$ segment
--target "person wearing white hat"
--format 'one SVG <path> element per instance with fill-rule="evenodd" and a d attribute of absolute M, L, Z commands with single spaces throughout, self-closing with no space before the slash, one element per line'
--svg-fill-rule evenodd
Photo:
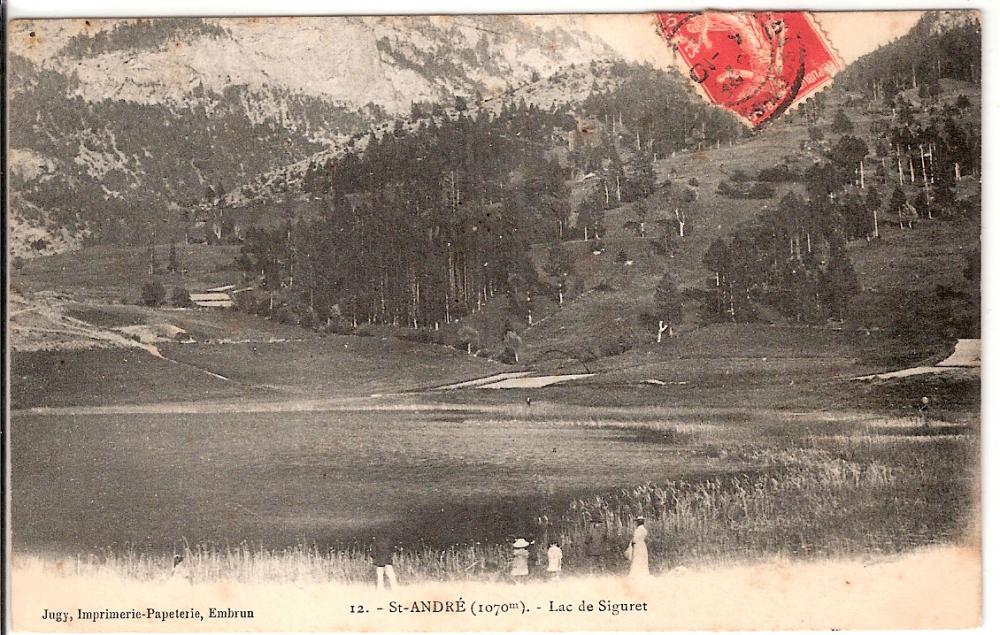
<path fill-rule="evenodd" d="M 649 571 L 648 550 L 645 542 L 648 532 L 644 525 L 644 517 L 638 516 L 636 520 L 637 525 L 629 546 L 626 551 L 626 558 L 631 561 L 629 575 L 634 577 L 649 576 Z"/>
<path fill-rule="evenodd" d="M 527 548 L 532 544 L 527 541 L 523 538 L 517 538 L 513 545 L 513 559 L 511 571 L 511 576 L 517 580 L 528 576 L 529 572 L 528 568 L 529 558 L 529 552 Z"/>

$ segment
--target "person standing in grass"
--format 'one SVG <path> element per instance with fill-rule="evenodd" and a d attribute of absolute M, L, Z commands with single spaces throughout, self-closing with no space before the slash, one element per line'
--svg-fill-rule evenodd
<path fill-rule="evenodd" d="M 636 520 L 637 527 L 634 531 L 632 539 L 626 551 L 626 558 L 631 561 L 629 575 L 633 577 L 643 577 L 649 575 L 649 570 L 648 551 L 646 543 L 646 539 L 648 532 L 644 525 L 644 517 L 638 516 Z"/>
<path fill-rule="evenodd" d="M 928 415 L 930 399 L 924 395 L 916 407 L 921 425 L 925 427 L 929 425 L 927 415 Z"/>
<path fill-rule="evenodd" d="M 528 548 L 531 544 L 523 538 L 517 538 L 513 545 L 513 558 L 511 570 L 511 575 L 515 582 L 520 582 L 529 575 L 529 553 Z"/>
<path fill-rule="evenodd" d="M 547 571 L 550 578 L 557 579 L 561 576 L 562 560 L 562 551 L 558 541 L 552 540 L 547 551 Z"/>
<path fill-rule="evenodd" d="M 376 538 L 373 543 L 372 552 L 373 563 L 376 568 L 376 585 L 378 590 L 384 590 L 384 581 L 387 577 L 389 588 L 395 589 L 397 585 L 397 580 L 392 563 L 394 548 L 393 542 L 383 535 Z"/>

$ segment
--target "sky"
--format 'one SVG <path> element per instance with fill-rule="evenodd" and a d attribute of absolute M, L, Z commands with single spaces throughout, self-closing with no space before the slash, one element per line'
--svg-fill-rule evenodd
<path fill-rule="evenodd" d="M 923 12 L 919 11 L 882 11 L 878 12 L 827 12 L 813 13 L 814 17 L 823 29 L 844 63 L 848 64 L 868 52 L 905 34 L 916 24 Z M 584 17 L 588 30 L 606 41 L 622 54 L 634 60 L 649 62 L 655 65 L 665 67 L 674 63 L 671 51 L 663 45 L 663 40 L 656 34 L 653 14 L 621 14 L 617 15 L 590 15 Z"/>

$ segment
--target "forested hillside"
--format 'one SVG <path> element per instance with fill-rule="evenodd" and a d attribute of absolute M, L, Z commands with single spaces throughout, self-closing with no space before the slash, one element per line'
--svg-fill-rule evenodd
<path fill-rule="evenodd" d="M 445 113 L 414 122 L 397 122 L 392 132 L 379 136 L 372 132 L 360 149 L 310 165 L 302 180 L 302 193 L 314 203 L 312 218 L 290 217 L 249 233 L 244 242 L 239 266 L 267 292 L 252 310 L 278 311 L 309 323 L 333 319 L 356 326 L 359 322 L 416 326 L 446 324 L 503 296 L 514 321 L 529 313 L 533 295 L 569 296 L 569 279 L 553 284 L 541 281 L 527 251 L 530 244 L 599 237 L 605 211 L 645 198 L 668 186 L 655 180 L 654 161 L 678 149 L 738 139 L 746 132 L 733 118 L 696 100 L 680 79 L 645 67 L 614 65 L 609 75 L 623 80 L 603 89 L 596 85 L 584 100 L 542 109 L 533 104 L 504 102 L 499 109 L 456 107 L 454 118 Z"/>
<path fill-rule="evenodd" d="M 922 53 L 910 43 L 931 36 L 937 48 L 978 46 L 978 27 L 965 23 L 938 28 L 929 17 L 912 34 L 863 59 L 828 91 L 753 138 L 721 110 L 706 107 L 684 90 L 683 79 L 646 68 L 616 65 L 577 102 L 553 103 L 548 110 L 523 103 L 454 104 L 413 115 L 364 138 L 343 153 L 311 160 L 294 186 L 276 188 L 280 195 L 314 200 L 313 214 L 292 215 L 248 235 L 238 264 L 260 292 L 249 297 L 246 308 L 286 320 L 347 330 L 370 324 L 437 330 L 460 319 L 462 326 L 438 337 L 462 346 L 502 346 L 501 358 L 513 359 L 505 334 L 521 332 L 544 343 L 555 323 L 587 340 L 595 328 L 609 330 L 574 356 L 606 355 L 710 322 L 778 322 L 807 325 L 834 324 L 913 331 L 915 322 L 871 307 L 938 305 L 947 319 L 929 316 L 922 335 L 933 339 L 975 335 L 977 294 L 971 247 L 947 285 L 914 289 L 868 285 L 874 271 L 856 266 L 857 258 L 894 250 L 899 241 L 921 240 L 942 223 L 964 228 L 978 224 L 979 129 L 975 83 L 967 81 L 964 68 L 944 66 L 888 99 L 857 77 L 882 72 Z M 538 319 L 553 320 L 542 329 L 533 328 Z M 765 156 L 752 149 L 773 147 Z"/>

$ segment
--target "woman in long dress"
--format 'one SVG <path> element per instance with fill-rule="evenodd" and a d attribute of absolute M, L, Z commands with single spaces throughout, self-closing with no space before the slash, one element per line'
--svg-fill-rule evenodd
<path fill-rule="evenodd" d="M 648 550 L 645 542 L 648 532 L 644 525 L 644 517 L 636 517 L 637 525 L 627 552 L 627 554 L 631 562 L 629 576 L 649 576 L 649 571 Z"/>
<path fill-rule="evenodd" d="M 528 567 L 529 565 L 529 554 L 528 547 L 532 544 L 522 538 L 518 538 L 513 545 L 513 557 L 510 575 L 517 581 L 523 580 L 529 573 Z"/>

